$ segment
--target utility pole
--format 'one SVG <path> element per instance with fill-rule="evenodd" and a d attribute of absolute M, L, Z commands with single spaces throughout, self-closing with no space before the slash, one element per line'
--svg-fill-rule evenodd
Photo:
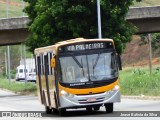
<path fill-rule="evenodd" d="M 27 73 L 26 64 L 26 49 L 24 44 L 24 51 L 23 49 L 24 55 L 24 67 L 25 79 L 25 90 L 27 86 L 27 76 L 26 71 Z"/>
<path fill-rule="evenodd" d="M 151 34 L 148 34 L 149 47 L 149 63 L 150 75 L 152 74 L 152 47 L 151 43 L 152 39 L 151 38 Z"/>
<path fill-rule="evenodd" d="M 102 38 L 101 25 L 101 17 L 100 4 L 100 0 L 97 0 L 97 8 L 98 22 L 98 38 L 101 39 Z"/>
<path fill-rule="evenodd" d="M 22 17 L 24 17 L 24 11 L 23 13 L 24 7 L 24 0 L 22 0 Z"/>
<path fill-rule="evenodd" d="M 6 77 L 8 73 L 7 70 L 8 72 L 7 65 L 7 59 L 6 50 L 5 53 L 5 75 Z"/>
<path fill-rule="evenodd" d="M 8 0 L 6 0 L 6 18 L 8 18 Z"/>
<path fill-rule="evenodd" d="M 10 70 L 10 47 L 8 45 L 7 48 L 8 60 L 7 59 L 8 63 L 8 75 L 9 85 L 11 83 Z"/>

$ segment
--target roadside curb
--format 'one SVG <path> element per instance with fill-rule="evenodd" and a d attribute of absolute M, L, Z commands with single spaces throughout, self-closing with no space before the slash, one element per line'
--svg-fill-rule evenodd
<path fill-rule="evenodd" d="M 123 100 L 124 99 L 131 99 L 144 100 L 160 100 L 160 96 L 147 96 L 141 95 L 143 96 L 121 96 Z"/>
<path fill-rule="evenodd" d="M 19 96 L 36 96 L 34 97 L 38 96 L 34 93 L 33 94 L 26 92 L 14 92 L 10 90 L 6 89 L 0 88 L 0 97 L 3 96 L 14 96 L 12 95 Z"/>
<path fill-rule="evenodd" d="M 17 95 L 17 94 L 12 91 L 6 89 L 0 88 L 0 96 L 4 96 Z"/>

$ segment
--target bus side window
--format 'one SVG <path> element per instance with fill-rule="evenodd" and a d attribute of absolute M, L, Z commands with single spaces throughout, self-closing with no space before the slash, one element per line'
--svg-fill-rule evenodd
<path fill-rule="evenodd" d="M 40 56 L 35 57 L 37 58 L 37 74 L 40 75 L 41 75 L 41 61 Z"/>
<path fill-rule="evenodd" d="M 49 67 L 48 58 L 48 54 L 44 56 L 44 63 L 45 71 L 45 75 L 49 75 Z"/>
<path fill-rule="evenodd" d="M 51 68 L 50 63 L 50 53 L 47 53 L 48 61 L 48 74 L 51 75 L 51 71 L 50 66 Z"/>
<path fill-rule="evenodd" d="M 42 53 L 40 56 L 40 61 L 41 71 L 41 75 L 44 75 L 44 55 Z"/>

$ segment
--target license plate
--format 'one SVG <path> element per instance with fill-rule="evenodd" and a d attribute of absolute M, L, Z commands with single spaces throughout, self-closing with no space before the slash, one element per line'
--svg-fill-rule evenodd
<path fill-rule="evenodd" d="M 96 98 L 89 98 L 88 97 L 87 102 L 92 102 L 96 101 Z"/>

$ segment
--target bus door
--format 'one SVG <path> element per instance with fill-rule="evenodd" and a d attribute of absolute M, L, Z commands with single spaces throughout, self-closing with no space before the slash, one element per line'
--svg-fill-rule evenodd
<path fill-rule="evenodd" d="M 48 55 L 44 55 L 44 59 L 45 73 L 46 86 L 47 94 L 48 101 L 49 107 L 51 104 L 50 95 L 49 82 L 48 76 L 49 74 L 49 66 L 48 59 Z"/>
<path fill-rule="evenodd" d="M 44 103 L 43 98 L 42 89 L 42 85 L 41 72 L 41 60 L 40 56 L 37 56 L 36 58 L 37 60 L 36 65 L 37 63 L 37 68 L 38 82 L 38 87 L 39 93 L 37 94 L 40 94 L 41 103 L 43 104 Z"/>

